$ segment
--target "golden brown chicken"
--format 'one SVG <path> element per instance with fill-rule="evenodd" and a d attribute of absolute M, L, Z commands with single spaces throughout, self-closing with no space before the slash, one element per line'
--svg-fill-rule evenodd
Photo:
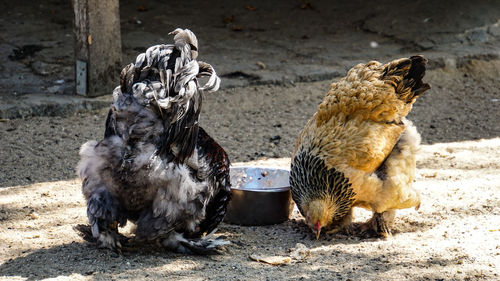
<path fill-rule="evenodd" d="M 292 157 L 290 181 L 293 199 L 318 239 L 322 227 L 330 232 L 343 231 L 351 232 L 355 230 L 365 237 L 386 237 L 391 234 L 390 227 L 397 209 L 420 207 L 419 192 L 412 187 L 415 171 L 415 156 L 421 138 L 415 127 L 406 117 L 417 97 L 431 87 L 422 81 L 427 60 L 421 56 L 414 56 L 409 58 L 398 59 L 384 65 L 375 61 L 364 64 L 359 64 L 348 72 L 347 76 L 332 84 L 329 92 L 298 137 Z M 374 211 L 373 217 L 358 228 L 351 227 L 352 207 L 361 207 Z"/>

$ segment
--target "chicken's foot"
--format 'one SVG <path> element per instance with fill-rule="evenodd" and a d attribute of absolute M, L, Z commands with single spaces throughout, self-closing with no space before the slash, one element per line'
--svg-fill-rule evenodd
<path fill-rule="evenodd" d="M 219 237 L 212 239 L 206 237 L 195 239 L 188 239 L 184 238 L 182 234 L 175 232 L 171 232 L 167 239 L 162 240 L 162 245 L 168 249 L 180 253 L 187 254 L 204 255 L 221 254 L 222 246 L 230 244 L 230 241 L 224 240 L 223 237 Z"/>
<path fill-rule="evenodd" d="M 119 233 L 116 229 L 113 233 L 113 231 L 107 231 L 103 236 L 99 235 L 98 238 L 94 237 L 92 233 L 91 227 L 88 225 L 79 224 L 73 227 L 73 228 L 85 241 L 98 244 L 99 247 L 109 248 L 114 250 L 119 253 L 121 253 L 121 246 L 129 244 L 129 238 Z M 101 240 L 108 241 L 112 242 L 109 244 L 103 244 Z M 115 242 L 114 248 L 106 246 L 107 245 L 111 245 Z M 106 237 L 111 237 L 111 239 L 106 239 Z"/>
<path fill-rule="evenodd" d="M 359 225 L 357 231 L 361 237 L 366 238 L 389 238 L 392 234 L 390 228 L 394 219 L 395 215 L 395 210 L 390 210 L 382 213 L 374 213 L 372 218 L 366 222 Z"/>
<path fill-rule="evenodd" d="M 354 225 L 350 224 L 345 226 L 340 227 L 336 227 L 330 230 L 326 231 L 326 234 L 329 235 L 333 235 L 338 234 L 347 235 L 349 236 L 355 234 L 355 229 Z"/>
<path fill-rule="evenodd" d="M 352 207 L 347 214 L 340 220 L 339 221 L 335 221 L 331 224 L 335 226 L 332 229 L 328 229 L 326 232 L 327 235 L 341 234 L 350 236 L 354 234 L 356 229 L 354 225 L 352 223 L 353 216 L 352 211 Z"/>
<path fill-rule="evenodd" d="M 126 222 L 126 218 L 119 215 L 119 203 L 115 196 L 114 196 L 103 186 L 95 191 L 89 199 L 87 203 L 87 214 L 89 221 L 92 235 L 97 241 L 98 246 L 102 248 L 108 248 L 120 252 L 121 248 L 120 235 L 118 232 L 118 225 L 124 226 Z"/>

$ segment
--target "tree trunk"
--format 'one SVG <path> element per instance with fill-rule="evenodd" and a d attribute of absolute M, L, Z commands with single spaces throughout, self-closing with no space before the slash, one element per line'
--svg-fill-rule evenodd
<path fill-rule="evenodd" d="M 91 97 L 99 96 L 111 93 L 114 88 L 119 84 L 119 75 L 121 68 L 121 46 L 119 4 L 119 0 L 72 0 L 75 18 L 74 30 L 75 34 L 75 69 L 76 93 L 80 95 Z"/>

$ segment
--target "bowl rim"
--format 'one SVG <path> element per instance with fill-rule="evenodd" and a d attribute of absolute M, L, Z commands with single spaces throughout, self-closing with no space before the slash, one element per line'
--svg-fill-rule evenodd
<path fill-rule="evenodd" d="M 236 188 L 232 186 L 231 185 L 231 190 L 239 190 L 247 192 L 261 193 L 280 192 L 287 191 L 291 190 L 289 185 L 287 186 L 274 187 L 267 189 L 259 190 L 243 188 Z M 236 166 L 230 166 L 230 171 L 234 168 L 251 168 L 270 169 L 283 171 L 290 172 L 290 169 L 284 168 L 279 168 L 268 166 L 248 165 L 240 165 Z"/>

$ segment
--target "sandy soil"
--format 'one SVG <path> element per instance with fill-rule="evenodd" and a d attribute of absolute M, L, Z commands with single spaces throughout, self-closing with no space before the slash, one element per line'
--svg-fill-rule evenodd
<path fill-rule="evenodd" d="M 394 236 L 387 240 L 362 240 L 344 236 L 324 237 L 316 241 L 303 224 L 296 211 L 290 221 L 279 225 L 260 227 L 244 227 L 222 224 L 218 232 L 233 242 L 224 255 L 206 257 L 186 256 L 164 252 L 154 247 L 131 250 L 121 255 L 105 250 L 99 250 L 83 241 L 72 229 L 73 225 L 86 222 L 84 202 L 79 192 L 80 182 L 76 180 L 46 182 L 26 186 L 8 187 L 0 190 L 0 199 L 2 227 L 1 232 L 0 278 L 39 279 L 47 278 L 70 279 L 148 279 L 173 278 L 177 280 L 276 280 L 331 279 L 346 280 L 492 280 L 498 278 L 500 262 L 500 192 L 500 165 L 490 160 L 500 157 L 500 138 L 489 140 L 471 141 L 423 146 L 418 161 L 418 174 L 415 184 L 422 191 L 423 203 L 419 211 L 405 210 L 398 213 L 394 229 Z M 250 255 L 289 257 L 298 243 L 305 245 L 304 256 L 281 266 L 273 266 L 249 260 Z M 367 212 L 358 210 L 356 215 L 359 220 L 368 218 Z M 289 159 L 277 159 L 272 163 L 287 166 Z M 259 164 L 269 164 L 264 160 Z"/>
<path fill-rule="evenodd" d="M 425 143 L 418 157 L 418 170 L 415 184 L 422 193 L 423 202 L 420 210 L 405 210 L 398 213 L 394 228 L 394 236 L 388 240 L 364 239 L 343 236 L 323 237 L 316 242 L 296 211 L 290 221 L 276 226 L 246 227 L 222 224 L 218 232 L 233 242 L 224 255 L 207 257 L 186 256 L 165 252 L 153 246 L 127 251 L 122 255 L 98 249 L 82 240 L 72 229 L 75 224 L 86 223 L 85 203 L 80 193 L 80 183 L 74 176 L 78 148 L 84 141 L 102 137 L 105 110 L 83 113 L 65 117 L 44 117 L 0 122 L 0 138 L 2 142 L 0 153 L 0 236 L 0 278 L 37 280 L 45 278 L 72 279 L 146 279 L 173 278 L 180 280 L 300 279 L 377 280 L 490 280 L 499 278 L 500 266 L 500 142 L 497 84 L 498 62 L 474 61 L 460 68 L 445 68 L 429 71 L 427 77 L 434 88 L 418 101 L 410 117 L 420 129 Z M 207 96 L 201 123 L 228 151 L 233 162 L 258 160 L 253 163 L 286 167 L 296 135 L 313 112 L 327 89 L 329 81 L 281 86 L 261 86 L 229 89 Z M 304 244 L 303 255 L 282 266 L 274 266 L 250 260 L 249 255 L 289 257 L 298 243 Z M 361 222 L 370 216 L 366 211 L 358 210 L 355 217 Z"/>

